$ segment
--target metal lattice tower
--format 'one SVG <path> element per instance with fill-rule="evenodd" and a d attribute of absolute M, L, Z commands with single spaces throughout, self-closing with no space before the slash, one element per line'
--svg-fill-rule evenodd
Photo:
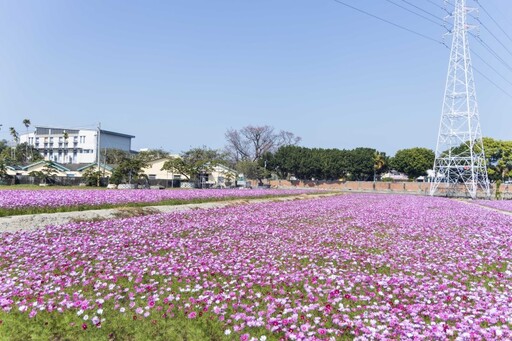
<path fill-rule="evenodd" d="M 430 195 L 439 194 L 450 196 L 469 196 L 473 198 L 480 196 L 490 197 L 490 191 L 482 139 L 473 73 L 469 49 L 467 15 L 472 10 L 466 7 L 466 0 L 455 0 L 453 35 L 446 86 L 436 149 L 436 158 L 434 164 L 434 178 L 430 187 Z"/>

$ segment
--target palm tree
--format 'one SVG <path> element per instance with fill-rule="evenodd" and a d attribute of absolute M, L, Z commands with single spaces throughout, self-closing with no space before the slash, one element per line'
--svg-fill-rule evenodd
<path fill-rule="evenodd" d="M 68 149 L 68 144 L 67 146 L 69 135 L 67 131 L 65 131 L 63 132 L 64 144 L 64 159 L 68 158 L 67 157 Z M 65 163 L 68 161 L 64 160 L 64 164 Z"/>
<path fill-rule="evenodd" d="M 376 174 L 382 170 L 386 164 L 385 154 L 381 152 L 375 152 L 373 159 L 374 163 L 374 183 L 376 180 Z"/>
<path fill-rule="evenodd" d="M 21 122 L 25 125 L 27 134 L 27 139 L 25 155 L 25 161 L 28 161 L 28 129 L 31 124 L 31 121 L 29 119 L 25 119 Z"/>
<path fill-rule="evenodd" d="M 9 129 L 10 133 L 13 138 L 14 143 L 15 141 L 15 146 L 12 150 L 12 156 L 14 160 L 15 158 L 16 146 L 17 146 L 19 139 L 19 135 L 17 131 L 16 131 L 14 127 L 10 127 Z"/>

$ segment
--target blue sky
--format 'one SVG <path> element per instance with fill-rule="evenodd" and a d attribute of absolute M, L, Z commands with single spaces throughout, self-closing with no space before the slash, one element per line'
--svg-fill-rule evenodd
<path fill-rule="evenodd" d="M 399 149 L 420 146 L 434 149 L 440 117 L 449 53 L 442 45 L 417 36 L 343 6 L 332 0 L 257 0 L 81 1 L 53 1 L 0 0 L 0 111 L 0 139 L 10 139 L 7 127 L 14 126 L 20 133 L 25 131 L 22 120 L 29 117 L 33 125 L 92 128 L 100 122 L 104 129 L 135 135 L 132 148 L 161 148 L 176 153 L 198 146 L 221 148 L 225 145 L 224 133 L 229 128 L 237 129 L 247 125 L 268 125 L 302 136 L 302 145 L 310 147 L 339 148 L 372 147 L 392 155 Z M 475 74 L 483 136 L 512 140 L 512 100 L 479 74 Z M 445 30 L 384 0 L 344 0 L 345 2 L 441 41 Z M 474 66 L 512 95 L 512 73 L 472 38 L 471 47 L 503 76 L 504 80 L 477 58 L 473 59 Z M 478 0 L 511 37 L 512 2 L 508 0 Z M 483 28 L 476 32 L 511 66 L 512 56 Z M 443 0 L 408 0 L 413 4 L 439 17 L 446 15 L 436 4 L 443 5 Z M 512 47 L 512 43 L 481 10 L 480 19 L 502 43 Z M 393 0 L 404 6 L 409 6 L 402 0 Z M 468 0 L 468 5 L 477 6 L 476 1 Z"/>

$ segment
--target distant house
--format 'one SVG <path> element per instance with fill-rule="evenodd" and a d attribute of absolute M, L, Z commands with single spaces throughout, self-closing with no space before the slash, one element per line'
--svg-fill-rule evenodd
<path fill-rule="evenodd" d="M 185 174 L 175 173 L 171 171 L 161 170 L 166 161 L 170 160 L 173 158 L 179 158 L 179 155 L 172 155 L 172 156 L 161 158 L 148 162 L 148 166 L 142 169 L 143 173 L 148 176 L 148 180 L 165 180 L 168 184 L 172 184 L 169 181 L 191 181 L 199 180 L 199 187 L 226 187 L 231 185 L 235 181 L 237 174 L 235 170 L 223 165 L 216 165 L 210 170 L 199 175 L 199 179 L 190 179 L 190 174 Z"/>
<path fill-rule="evenodd" d="M 223 188 L 228 187 L 234 185 L 236 178 L 237 180 L 238 173 L 237 171 L 229 167 L 220 164 L 215 166 L 214 166 L 212 171 L 208 173 L 208 184 L 214 187 L 219 187 Z"/>
<path fill-rule="evenodd" d="M 165 162 L 173 158 L 179 157 L 179 155 L 171 155 L 173 156 L 160 158 L 147 162 L 148 166 L 142 169 L 142 172 L 147 176 L 149 180 L 181 180 L 187 178 L 182 174 L 175 173 L 171 171 L 161 170 Z"/>
<path fill-rule="evenodd" d="M 19 175 L 23 174 L 23 170 L 21 166 L 6 166 L 6 172 L 8 176 L 12 176 Z"/>
<path fill-rule="evenodd" d="M 406 174 L 399 172 L 395 170 L 392 170 L 389 172 L 381 174 L 381 178 L 382 180 L 386 179 L 390 179 L 394 181 L 405 181 L 409 180 L 408 176 Z"/>
<path fill-rule="evenodd" d="M 22 175 L 29 175 L 33 172 L 42 172 L 48 167 L 53 169 L 53 175 L 57 176 L 64 177 L 68 176 L 68 172 L 72 172 L 71 170 L 63 165 L 54 162 L 50 162 L 42 160 L 28 165 L 21 168 L 23 172 Z"/>
<path fill-rule="evenodd" d="M 104 130 L 92 129 L 73 129 L 37 126 L 34 132 L 26 133 L 20 135 L 20 143 L 27 143 L 39 151 L 44 160 L 56 162 L 64 164 L 88 164 L 97 162 L 98 158 L 98 151 L 105 149 L 119 149 L 127 152 L 131 152 L 131 140 L 136 136 Z"/>
<path fill-rule="evenodd" d="M 90 164 L 82 165 L 84 164 L 75 165 L 65 165 L 69 167 L 77 170 L 81 177 L 83 173 L 90 169 L 94 171 L 100 171 L 102 175 L 100 176 L 105 177 L 110 177 L 114 171 L 114 167 L 106 164 L 100 163 L 99 168 L 97 164 L 98 163 L 92 163 Z"/>

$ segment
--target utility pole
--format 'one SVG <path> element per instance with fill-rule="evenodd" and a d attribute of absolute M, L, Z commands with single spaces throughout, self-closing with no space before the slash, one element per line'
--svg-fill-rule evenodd
<path fill-rule="evenodd" d="M 468 196 L 475 199 L 478 191 L 486 197 L 490 199 L 490 189 L 486 166 L 473 73 L 469 48 L 467 16 L 474 9 L 466 8 L 466 0 L 455 0 L 453 18 L 452 43 L 445 91 L 436 149 L 436 158 L 434 164 L 434 177 L 430 189 L 430 195 L 439 194 L 449 196 Z"/>
<path fill-rule="evenodd" d="M 97 131 L 97 187 L 99 187 L 100 183 L 100 159 L 101 155 L 100 144 L 101 126 L 101 124 L 99 121 Z"/>

